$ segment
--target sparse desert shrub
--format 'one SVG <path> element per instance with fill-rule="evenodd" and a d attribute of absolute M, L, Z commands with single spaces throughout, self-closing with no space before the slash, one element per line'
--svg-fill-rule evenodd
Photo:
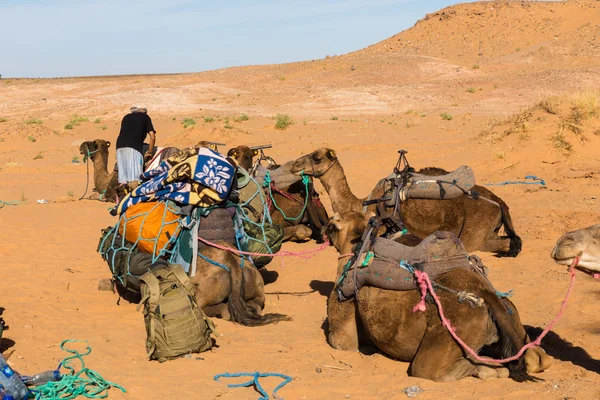
<path fill-rule="evenodd" d="M 236 122 L 241 122 L 249 120 L 249 118 L 246 114 L 242 114 L 233 120 Z"/>
<path fill-rule="evenodd" d="M 188 127 L 196 125 L 196 121 L 194 119 L 190 118 L 184 118 L 182 121 L 183 126 L 184 128 L 188 128 Z"/>
<path fill-rule="evenodd" d="M 472 67 L 472 69 L 476 70 L 480 68 L 479 64 L 474 64 Z"/>
<path fill-rule="evenodd" d="M 473 87 L 471 87 L 466 90 L 466 91 L 470 93 L 475 93 L 476 91 L 477 90 Z"/>
<path fill-rule="evenodd" d="M 415 126 L 415 124 L 413 120 L 412 119 L 408 119 L 410 120 L 406 121 L 406 125 L 405 123 L 406 128 L 410 128 Z"/>
<path fill-rule="evenodd" d="M 204 117 L 204 122 L 207 123 L 211 123 L 215 121 L 215 118 L 211 117 Z"/>
<path fill-rule="evenodd" d="M 570 154 L 573 149 L 572 144 L 566 140 L 565 136 L 561 130 L 559 130 L 553 134 L 549 138 L 550 142 L 553 147 L 566 154 Z"/>
<path fill-rule="evenodd" d="M 65 130 L 70 130 L 74 129 L 74 124 L 73 124 L 69 122 L 70 123 L 65 124 L 64 127 Z"/>
<path fill-rule="evenodd" d="M 77 156 L 73 156 L 72 159 L 72 163 L 79 163 L 80 161 L 79 162 L 79 157 Z"/>
<path fill-rule="evenodd" d="M 75 195 L 73 190 L 68 190 L 67 193 L 68 196 L 72 198 L 72 197 L 76 196 Z"/>
<path fill-rule="evenodd" d="M 444 120 L 448 120 L 448 121 L 453 119 L 453 116 L 447 113 L 441 113 L 440 115 Z"/>
<path fill-rule="evenodd" d="M 42 159 L 43 157 L 42 153 L 41 152 L 37 154 L 33 159 L 34 160 Z"/>
<path fill-rule="evenodd" d="M 233 126 L 227 123 L 228 124 L 225 124 L 224 128 L 227 129 L 233 129 Z"/>
<path fill-rule="evenodd" d="M 559 102 L 557 97 L 550 97 L 548 98 L 543 100 L 538 103 L 538 107 L 539 107 L 546 112 L 550 114 L 554 114 L 554 115 L 558 114 L 559 108 Z"/>
<path fill-rule="evenodd" d="M 32 135 L 28 136 L 27 139 L 31 142 L 36 142 L 37 139 Z"/>
<path fill-rule="evenodd" d="M 102 119 L 100 118 L 96 118 L 94 121 L 95 124 L 98 124 L 102 122 Z"/>
<path fill-rule="evenodd" d="M 335 121 L 339 119 L 338 118 L 337 116 L 333 116 L 332 115 L 331 120 Z"/>
<path fill-rule="evenodd" d="M 218 99 L 216 98 L 212 98 L 211 101 L 215 101 Z"/>
<path fill-rule="evenodd" d="M 24 121 L 24 123 L 28 125 L 36 125 L 43 124 L 43 122 L 41 119 L 37 118 L 30 118 Z"/>
<path fill-rule="evenodd" d="M 277 114 L 275 118 L 275 128 L 279 130 L 285 130 L 285 129 L 293 124 L 293 120 L 292 119 L 289 115 L 283 114 Z"/>
<path fill-rule="evenodd" d="M 3 123 L 7 121 L 7 119 L 5 118 L 0 118 L 0 123 Z"/>
<path fill-rule="evenodd" d="M 103 126 L 99 126 L 98 129 L 102 130 L 106 130 L 107 128 L 107 126 L 105 125 L 101 125 Z"/>

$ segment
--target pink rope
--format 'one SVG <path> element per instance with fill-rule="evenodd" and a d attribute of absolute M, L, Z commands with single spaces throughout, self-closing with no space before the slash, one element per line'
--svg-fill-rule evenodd
<path fill-rule="evenodd" d="M 307 259 L 314 257 L 314 256 L 327 248 L 330 244 L 326 236 L 323 236 L 324 242 L 323 244 L 316 248 L 299 252 L 281 251 L 273 254 L 248 252 L 235 249 L 230 247 L 217 244 L 204 239 L 199 237 L 198 240 L 203 243 L 212 247 L 231 252 L 238 255 L 245 255 L 262 257 L 263 256 L 272 257 L 281 256 L 279 257 L 294 256 L 299 257 Z"/>
<path fill-rule="evenodd" d="M 579 263 L 580 257 L 579 254 L 573 261 L 569 269 L 571 280 L 568 290 L 557 315 L 543 331 L 536 340 L 524 345 L 517 354 L 511 357 L 503 359 L 493 359 L 485 357 L 481 357 L 460 338 L 456 333 L 456 327 L 452 326 L 450 320 L 446 319 L 444 315 L 442 305 L 433 288 L 431 282 L 427 273 L 416 270 L 415 275 L 417 278 L 422 295 L 421 301 L 414 307 L 413 312 L 417 311 L 425 311 L 426 307 L 425 302 L 425 298 L 428 289 L 434 299 L 437 305 L 440 317 L 444 326 L 458 343 L 474 358 L 478 361 L 488 363 L 496 363 L 498 364 L 505 363 L 519 359 L 527 349 L 540 346 L 542 340 L 564 314 L 567 302 L 570 296 L 575 280 L 575 266 Z"/>
<path fill-rule="evenodd" d="M 289 193 L 279 189 L 275 186 L 273 182 L 271 182 L 271 190 L 292 201 L 302 204 L 302 202 L 295 198 Z"/>

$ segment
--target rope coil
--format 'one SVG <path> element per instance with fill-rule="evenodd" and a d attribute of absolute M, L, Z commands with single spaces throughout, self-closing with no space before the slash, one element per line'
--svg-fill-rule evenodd
<path fill-rule="evenodd" d="M 92 349 L 89 345 L 86 345 L 86 350 L 83 354 L 76 350 L 65 347 L 66 343 L 87 343 L 87 341 L 71 340 L 64 340 L 60 345 L 61 349 L 71 354 L 60 363 L 57 370 L 62 367 L 70 372 L 70 374 L 63 374 L 59 381 L 52 382 L 48 382 L 32 390 L 36 400 L 67 400 L 74 399 L 81 396 L 91 399 L 103 399 L 107 398 L 109 389 L 114 388 L 118 389 L 125 393 L 127 392 L 123 387 L 117 384 L 106 380 L 98 373 L 86 367 L 83 358 L 91 353 Z M 76 369 L 70 362 L 77 359 L 80 363 L 80 370 L 76 373 Z"/>

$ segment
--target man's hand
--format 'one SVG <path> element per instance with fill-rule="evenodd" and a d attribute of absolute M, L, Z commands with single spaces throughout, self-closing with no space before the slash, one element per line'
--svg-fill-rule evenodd
<path fill-rule="evenodd" d="M 144 160 L 147 161 L 151 160 L 152 158 L 152 153 L 150 152 L 146 152 L 144 155 Z"/>

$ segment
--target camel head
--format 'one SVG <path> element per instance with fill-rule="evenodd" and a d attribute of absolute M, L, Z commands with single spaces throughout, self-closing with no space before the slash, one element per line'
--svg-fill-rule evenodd
<path fill-rule="evenodd" d="M 551 255 L 554 260 L 559 264 L 566 265 L 570 265 L 575 257 L 580 254 L 581 256 L 578 266 L 578 268 L 587 272 L 600 272 L 600 224 L 582 229 L 566 233 L 559 239 L 554 248 Z"/>
<path fill-rule="evenodd" d="M 313 176 L 317 178 L 323 176 L 338 160 L 334 150 L 326 148 L 320 148 L 315 151 L 299 158 L 295 161 L 291 168 L 291 172 L 298 175 L 303 171 L 307 175 Z"/>
<path fill-rule="evenodd" d="M 244 145 L 241 145 L 236 147 L 229 150 L 227 155 L 237 161 L 238 165 L 245 169 L 249 171 L 252 167 L 253 163 L 253 158 L 259 154 L 258 150 L 254 150 L 249 147 Z"/>
<path fill-rule="evenodd" d="M 369 220 L 375 214 L 371 212 L 366 214 L 352 211 L 343 214 L 335 213 L 322 228 L 321 234 L 326 236 L 332 244 L 340 253 L 349 251 L 354 245 L 360 241 Z"/>
<path fill-rule="evenodd" d="M 109 141 L 104 140 L 100 139 L 95 139 L 97 140 L 83 142 L 80 146 L 80 154 L 84 156 L 84 162 L 88 157 L 93 161 L 96 154 L 100 152 L 107 152 L 111 144 Z"/>
<path fill-rule="evenodd" d="M 207 141 L 201 140 L 203 141 L 199 141 L 195 146 L 194 144 L 194 148 L 207 148 L 212 150 L 216 152 L 218 152 L 218 145 L 214 142 Z"/>

